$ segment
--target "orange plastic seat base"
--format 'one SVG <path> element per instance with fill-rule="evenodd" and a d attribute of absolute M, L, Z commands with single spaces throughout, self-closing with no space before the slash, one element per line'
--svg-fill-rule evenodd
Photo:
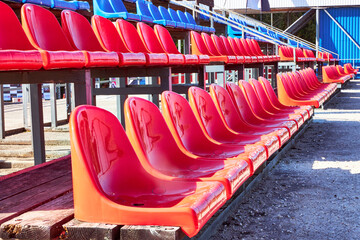
<path fill-rule="evenodd" d="M 0 70 L 6 70 L 4 71 L 13 70 L 36 70 L 40 69 L 43 65 L 43 64 L 42 58 L 40 52 L 37 50 L 28 50 L 24 51 L 18 50 L 0 50 Z"/>
<path fill-rule="evenodd" d="M 86 62 L 84 53 L 81 51 L 50 51 L 40 50 L 42 56 L 44 69 L 48 69 L 67 68 L 81 68 L 85 66 L 85 62 Z"/>

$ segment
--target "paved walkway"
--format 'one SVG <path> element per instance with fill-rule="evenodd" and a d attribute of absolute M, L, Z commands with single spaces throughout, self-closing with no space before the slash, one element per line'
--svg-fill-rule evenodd
<path fill-rule="evenodd" d="M 326 110 L 317 110 L 313 122 L 296 144 L 263 181 L 243 201 L 240 208 L 231 215 L 212 239 L 309 239 L 313 240 L 332 239 L 360 239 L 360 149 L 359 145 L 360 133 L 360 81 L 352 81 L 328 104 Z"/>

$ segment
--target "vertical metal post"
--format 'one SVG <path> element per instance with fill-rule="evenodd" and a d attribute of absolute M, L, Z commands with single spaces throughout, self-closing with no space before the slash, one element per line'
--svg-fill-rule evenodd
<path fill-rule="evenodd" d="M 43 114 L 42 96 L 41 89 L 41 84 L 30 84 L 30 93 L 31 115 L 31 120 L 32 144 L 33 148 L 34 160 L 35 165 L 36 165 L 46 162 L 45 147 L 44 133 Z"/>
<path fill-rule="evenodd" d="M 186 54 L 190 54 L 190 44 L 191 40 L 190 37 L 191 39 L 190 33 L 188 30 L 185 35 L 184 48 L 185 55 Z M 185 83 L 188 84 L 190 83 L 190 75 L 189 73 L 185 73 Z"/>
<path fill-rule="evenodd" d="M 29 84 L 22 84 L 22 89 L 23 107 L 23 123 L 25 128 L 27 128 L 29 126 L 28 119 L 28 111 L 29 93 Z"/>
<path fill-rule="evenodd" d="M 0 138 L 3 139 L 5 138 L 5 124 L 4 107 L 4 101 L 3 90 L 3 86 L 4 85 L 0 84 Z"/>
<path fill-rule="evenodd" d="M 50 98 L 51 116 L 51 126 L 52 128 L 56 128 L 57 126 L 57 113 L 56 96 L 56 84 L 52 83 L 53 84 L 49 84 L 50 88 Z"/>
<path fill-rule="evenodd" d="M 70 83 L 66 83 L 65 86 L 65 90 L 66 106 L 67 120 L 69 120 L 70 114 L 73 108 L 72 107 L 72 101 L 73 103 L 71 96 L 71 88 Z M 74 85 L 72 84 L 71 84 L 72 86 Z"/>
<path fill-rule="evenodd" d="M 316 57 L 318 57 L 319 47 L 319 33 L 320 25 L 319 25 L 320 23 L 319 18 L 320 20 L 320 16 L 318 15 L 320 15 L 319 11 L 320 11 L 317 7 L 316 12 Z"/>
<path fill-rule="evenodd" d="M 128 96 L 129 95 L 118 95 L 116 96 L 117 108 L 117 117 L 120 121 L 123 126 L 125 127 L 125 117 L 124 115 L 123 108 L 125 101 Z M 116 86 L 121 88 L 125 88 L 127 83 L 128 79 L 127 77 L 124 77 L 120 78 L 116 78 Z"/>
<path fill-rule="evenodd" d="M 271 21 L 271 27 L 273 27 L 273 13 L 270 13 Z"/>

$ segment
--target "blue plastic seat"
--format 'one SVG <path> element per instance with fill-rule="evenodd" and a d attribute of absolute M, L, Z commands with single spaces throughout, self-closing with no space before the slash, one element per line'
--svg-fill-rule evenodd
<path fill-rule="evenodd" d="M 141 17 L 139 15 L 131 13 L 128 13 L 122 1 L 123 0 L 93 0 L 94 15 L 98 15 L 107 18 L 121 18 L 129 20 L 140 21 L 141 21 Z"/>
<path fill-rule="evenodd" d="M 153 23 L 153 18 L 150 12 L 146 3 L 142 1 L 136 1 L 136 6 L 137 14 L 141 16 L 141 20 L 142 22 Z"/>
<path fill-rule="evenodd" d="M 64 9 L 74 10 L 74 11 L 78 9 L 79 5 L 78 5 L 77 1 L 73 1 L 57 0 L 51 0 L 51 8 Z"/>
<path fill-rule="evenodd" d="M 184 13 L 189 23 L 194 24 L 195 29 L 193 30 L 198 31 L 204 31 L 204 27 L 199 25 L 198 26 L 195 20 L 192 15 L 188 12 L 186 12 Z"/>
<path fill-rule="evenodd" d="M 154 23 L 168 27 L 176 27 L 176 23 L 175 22 L 171 20 L 167 20 L 163 18 L 159 10 L 154 4 L 150 3 L 149 2 L 148 7 L 149 11 L 151 14 Z"/>
<path fill-rule="evenodd" d="M 23 0 L 22 3 L 30 3 L 39 5 L 48 7 L 52 7 L 52 1 L 50 0 Z"/>
<path fill-rule="evenodd" d="M 175 23 L 175 27 L 181 28 L 185 28 L 185 26 L 179 26 L 179 24 L 181 25 L 182 23 L 177 23 L 177 22 L 173 20 L 168 11 L 165 7 L 161 6 L 158 7 L 158 8 L 161 15 L 164 20 L 170 21 L 174 23 Z"/>
<path fill-rule="evenodd" d="M 181 22 L 185 23 L 186 27 L 186 29 L 193 30 L 195 30 L 195 25 L 189 22 L 184 13 L 185 12 L 183 12 L 179 10 L 177 10 L 177 14 L 179 19 L 180 19 Z"/>
<path fill-rule="evenodd" d="M 86 1 L 76 1 L 77 5 L 78 3 L 78 8 L 76 9 L 81 10 L 90 10 L 90 6 L 88 2 Z"/>
<path fill-rule="evenodd" d="M 170 16 L 173 21 L 175 21 L 177 26 L 176 27 L 185 29 L 187 28 L 186 23 L 183 23 L 179 18 L 175 10 L 174 10 L 170 8 L 168 8 L 168 11 Z"/>
<path fill-rule="evenodd" d="M 204 20 L 207 21 L 211 20 L 210 19 L 210 17 L 206 15 L 202 14 L 201 15 L 200 13 L 199 18 Z M 209 14 L 209 12 L 205 10 L 201 9 L 200 10 L 200 11 L 206 14 Z"/>

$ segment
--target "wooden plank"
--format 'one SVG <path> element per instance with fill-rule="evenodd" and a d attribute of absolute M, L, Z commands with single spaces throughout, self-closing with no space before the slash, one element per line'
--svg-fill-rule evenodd
<path fill-rule="evenodd" d="M 53 180 L 36 187 L 32 188 L 8 198 L 0 202 L 0 224 L 1 224 L 17 216 L 37 207 L 58 197 L 68 192 L 72 189 L 72 181 L 71 174 L 67 174 L 62 177 Z"/>
<path fill-rule="evenodd" d="M 151 240 L 179 240 L 184 238 L 185 236 L 180 227 L 162 226 L 144 226 L 126 225 L 121 228 L 120 233 L 120 240 L 144 240 L 142 239 Z"/>
<path fill-rule="evenodd" d="M 119 239 L 120 226 L 116 225 L 100 223 L 92 223 L 84 222 L 74 219 L 69 222 L 63 225 L 64 230 L 64 234 L 61 235 L 60 239 L 73 240 L 78 240 L 99 239 L 103 239 L 112 240 Z"/>
<path fill-rule="evenodd" d="M 22 239 L 26 239 L 49 240 L 59 236 L 63 230 L 62 225 L 72 219 L 74 215 L 73 202 L 73 194 L 71 192 L 53 200 L 25 213 L 2 224 L 0 228 L 0 238 L 7 239 L 11 238 Z"/>
<path fill-rule="evenodd" d="M 44 184 L 55 179 L 71 174 L 71 163 L 70 156 L 66 156 L 58 160 L 53 160 L 52 162 L 48 162 L 44 164 L 29 168 L 15 174 L 9 177 L 0 178 L 0 190 L 1 188 L 0 202 L 4 200 L 17 194 L 21 193 L 30 189 Z"/>

